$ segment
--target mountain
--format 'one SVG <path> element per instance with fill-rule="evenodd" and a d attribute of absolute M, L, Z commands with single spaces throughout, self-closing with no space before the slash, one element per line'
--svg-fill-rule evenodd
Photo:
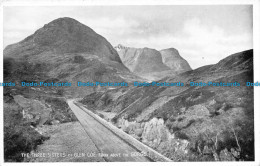
<path fill-rule="evenodd" d="M 182 72 L 188 71 L 192 70 L 190 66 L 186 60 L 180 56 L 179 51 L 174 48 L 170 48 L 161 50 L 160 51 L 162 58 L 163 63 L 173 70 L 175 71 Z"/>
<path fill-rule="evenodd" d="M 85 53 L 89 54 L 96 55 L 101 58 L 107 59 L 112 61 L 121 62 L 121 61 L 117 53 L 106 39 L 98 34 L 90 28 L 79 22 L 71 18 L 66 17 L 57 19 L 45 25 L 34 33 L 18 43 L 7 46 L 4 51 L 4 55 L 7 57 L 28 57 L 33 56 L 47 52 L 59 54 L 70 53 Z"/>
<path fill-rule="evenodd" d="M 66 102 L 67 98 L 84 98 L 80 101 L 95 113 L 110 121 L 127 133 L 166 156 L 175 161 L 254 161 L 254 87 L 245 86 L 247 81 L 253 82 L 253 49 L 233 54 L 223 59 L 216 64 L 201 67 L 191 71 L 189 64 L 179 54 L 177 50 L 172 48 L 160 51 L 149 48 L 132 48 L 119 45 L 114 49 L 108 41 L 90 28 L 71 18 L 59 18 L 45 25 L 33 34 L 18 43 L 7 46 L 4 51 L 4 82 L 16 82 L 16 87 L 4 87 L 5 139 L 5 147 L 10 150 L 8 154 L 11 159 L 15 151 L 19 156 L 22 152 L 29 153 L 40 142 L 45 138 L 34 138 L 32 126 L 63 123 L 77 120 Z M 136 87 L 132 86 L 120 87 L 78 87 L 76 82 L 128 82 L 130 86 L 134 81 L 142 82 L 147 81 L 140 77 L 150 80 L 158 80 L 162 83 L 173 83 L 182 82 L 184 86 L 145 86 Z M 21 81 L 28 82 L 72 82 L 72 87 L 24 87 L 20 86 Z M 210 82 L 233 84 L 237 86 L 191 86 L 189 82 L 204 83 Z M 15 150 L 19 147 L 19 151 Z"/>
<path fill-rule="evenodd" d="M 59 18 L 45 25 L 34 33 L 23 40 L 17 43 L 7 46 L 4 50 L 4 82 L 13 82 L 16 86 L 4 86 L 4 135 L 6 139 L 4 140 L 5 146 L 5 161 L 23 161 L 24 159 L 20 153 L 29 153 L 34 150 L 45 140 L 49 138 L 49 136 L 41 133 L 39 129 L 41 126 L 78 121 L 67 103 L 67 99 L 79 97 L 97 91 L 103 91 L 111 87 L 95 87 L 90 86 L 82 87 L 77 87 L 77 82 L 130 82 L 134 80 L 141 80 L 141 78 L 133 74 L 125 67 L 116 51 L 107 40 L 85 25 L 71 18 Z M 33 82 L 38 83 L 42 82 L 47 83 L 71 83 L 71 86 L 65 87 L 39 86 L 22 86 L 21 82 L 31 83 Z"/>
<path fill-rule="evenodd" d="M 162 59 L 160 52 L 154 49 L 148 48 L 131 48 L 120 45 L 114 48 L 117 50 L 119 55 L 122 60 L 123 63 L 133 72 L 140 74 L 148 74 L 154 72 L 158 72 L 163 71 L 171 69 L 170 68 L 163 64 Z"/>
<path fill-rule="evenodd" d="M 173 48 L 167 49 L 160 51 L 160 52 L 154 49 L 148 48 L 133 48 L 124 46 L 120 44 L 115 47 L 114 47 L 117 51 L 124 65 L 129 68 L 129 70 L 135 73 L 140 76 L 150 80 L 158 80 L 163 78 L 163 77 L 175 75 L 179 73 L 191 70 L 191 69 L 187 61 L 180 56 L 177 50 Z"/>
<path fill-rule="evenodd" d="M 210 68 L 210 71 L 221 71 L 236 70 L 238 71 L 243 70 L 252 70 L 253 64 L 253 60 L 252 56 L 253 54 L 253 50 L 247 50 L 249 51 L 245 51 L 233 54 L 224 59 L 220 61 L 215 65 Z"/>
<path fill-rule="evenodd" d="M 5 73 L 4 77 L 5 81 L 11 81 L 15 82 L 19 85 L 21 81 L 31 82 L 32 81 L 38 82 L 43 81 L 48 82 L 52 81 L 57 82 L 71 82 L 72 86 L 68 88 L 64 87 L 59 91 L 64 91 L 65 94 L 75 96 L 79 96 L 83 94 L 89 93 L 96 89 L 96 87 L 77 87 L 77 81 L 84 82 L 124 82 L 136 80 L 140 80 L 141 78 L 131 73 L 123 64 L 117 52 L 106 39 L 87 26 L 71 18 L 64 17 L 54 20 L 40 28 L 33 34 L 18 43 L 7 46 L 4 50 L 4 69 Z M 54 92 L 50 87 L 44 89 L 44 90 Z M 103 87 L 104 89 L 109 87 Z M 25 88 L 21 88 L 23 91 Z"/>
<path fill-rule="evenodd" d="M 87 95 L 81 102 L 87 105 L 89 109 L 96 110 L 107 118 L 111 120 L 114 124 L 129 134 L 151 147 L 175 161 L 215 161 L 254 160 L 254 119 L 254 87 L 250 87 L 246 86 L 246 82 L 253 82 L 253 50 L 248 50 L 227 56 L 216 64 L 204 66 L 194 70 L 184 72 L 173 76 L 169 76 L 158 81 L 170 83 L 182 82 L 185 86 L 154 86 L 116 89 Z M 217 83 L 229 83 L 235 86 L 191 86 L 189 82 L 204 83 L 212 82 Z M 107 112 L 111 112 L 112 117 L 106 117 Z"/>

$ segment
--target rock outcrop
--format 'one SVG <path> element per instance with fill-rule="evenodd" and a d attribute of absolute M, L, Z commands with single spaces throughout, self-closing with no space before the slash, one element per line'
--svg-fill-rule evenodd
<path fill-rule="evenodd" d="M 137 48 L 127 47 L 120 44 L 115 47 L 114 47 L 117 51 L 124 65 L 129 68 L 129 70 L 135 73 L 140 76 L 145 78 L 149 80 L 158 80 L 164 77 L 174 75 L 191 70 L 191 69 L 187 61 L 180 56 L 177 50 L 173 48 L 167 49 L 160 51 L 160 52 L 154 49 L 148 48 Z"/>
<path fill-rule="evenodd" d="M 189 141 L 188 140 L 176 138 L 175 134 L 171 134 L 165 125 L 164 120 L 162 119 L 154 118 L 147 122 L 137 123 L 139 122 L 129 122 L 129 121 L 122 118 L 122 119 L 119 120 L 117 124 L 119 128 L 120 128 L 127 133 L 131 135 L 145 144 L 154 149 L 155 149 L 167 157 L 171 158 L 175 160 L 177 158 L 173 158 L 168 154 L 175 153 L 186 155 L 188 152 Z"/>
<path fill-rule="evenodd" d="M 120 45 L 114 48 L 117 50 L 119 55 L 122 60 L 123 63 L 133 72 L 139 74 L 143 74 L 162 71 L 169 70 L 169 68 L 163 64 L 162 59 L 160 52 L 154 49 L 148 48 L 133 48 L 127 47 Z"/>
<path fill-rule="evenodd" d="M 192 70 L 190 66 L 186 60 L 180 56 L 179 51 L 174 48 L 168 48 L 170 49 L 166 49 L 160 50 L 160 51 L 162 58 L 163 63 L 173 70 L 179 73 L 188 71 Z"/>
<path fill-rule="evenodd" d="M 50 114 L 52 110 L 49 105 L 43 103 L 37 100 L 27 99 L 20 95 L 16 95 L 15 97 L 14 95 L 14 101 L 23 108 L 23 118 L 28 119 L 26 120 L 34 123 L 40 126 L 44 124 L 46 121 L 50 119 Z"/>

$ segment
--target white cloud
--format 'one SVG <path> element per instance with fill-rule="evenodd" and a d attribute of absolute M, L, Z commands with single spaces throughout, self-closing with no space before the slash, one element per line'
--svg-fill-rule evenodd
<path fill-rule="evenodd" d="M 196 19 L 187 20 L 184 26 L 184 34 L 187 34 L 187 40 L 186 38 L 187 43 L 182 46 L 184 51 L 187 50 L 186 46 L 189 45 L 192 47 L 189 49 L 195 49 L 198 54 L 187 55 L 187 59 L 193 59 L 192 66 L 196 68 L 197 67 L 208 64 L 215 64 L 220 60 L 231 54 L 248 49 L 250 49 L 253 47 L 252 38 L 252 34 L 247 33 L 243 34 L 229 34 L 224 31 L 224 29 L 214 25 L 214 26 L 203 24 L 200 20 L 196 18 Z M 201 61 L 205 58 L 205 62 Z M 190 58 L 191 56 L 197 58 Z"/>
<path fill-rule="evenodd" d="M 118 36 L 122 36 L 126 34 L 136 28 L 139 24 L 137 21 L 133 20 L 128 20 L 125 18 L 121 16 L 119 16 L 114 18 L 108 17 L 103 17 L 99 18 L 87 19 L 86 20 L 82 19 L 82 23 L 90 27 L 95 31 L 98 33 L 103 35 L 104 36 L 109 36 L 113 35 Z"/>
<path fill-rule="evenodd" d="M 167 34 L 159 36 L 155 35 L 144 38 L 130 38 L 126 39 L 124 44 L 134 47 L 149 47 L 159 49 L 157 50 L 173 47 L 179 50 L 181 56 L 187 60 L 190 64 L 192 68 L 197 68 L 201 66 L 210 64 L 214 64 L 231 54 L 253 48 L 252 39 L 252 35 L 248 33 L 240 34 L 228 34 L 220 27 L 203 24 L 198 18 L 187 20 L 184 24 L 183 30 L 180 33 L 171 35 Z"/>

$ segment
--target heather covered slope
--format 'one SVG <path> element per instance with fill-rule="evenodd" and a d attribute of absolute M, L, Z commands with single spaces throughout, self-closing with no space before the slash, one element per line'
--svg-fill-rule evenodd
<path fill-rule="evenodd" d="M 93 82 L 97 81 L 102 82 L 125 82 L 142 79 L 141 78 L 131 73 L 122 63 L 119 56 L 116 51 L 106 39 L 95 32 L 90 28 L 71 18 L 59 18 L 45 25 L 30 36 L 18 43 L 6 47 L 4 51 L 5 71 L 5 81 L 13 81 L 20 85 L 20 81 L 37 81 L 35 82 L 43 81 L 48 82 L 52 81 L 57 82 L 71 82 L 73 87 L 67 88 L 61 88 L 69 95 L 76 96 L 80 96 L 89 92 L 93 92 L 96 88 L 90 87 L 77 88 L 77 81 L 86 82 Z M 52 87 L 52 91 L 56 89 Z"/>
<path fill-rule="evenodd" d="M 106 39 L 95 32 L 90 28 L 83 24 L 71 18 L 66 17 L 54 20 L 36 31 L 35 33 L 29 36 L 22 41 L 18 43 L 10 45 L 5 48 L 4 53 L 5 57 L 27 58 L 29 59 L 33 56 L 40 54 L 47 53 L 57 54 L 72 53 L 85 53 L 95 55 L 103 59 L 108 59 L 114 61 L 121 62 L 121 61 L 117 53 Z"/>
<path fill-rule="evenodd" d="M 253 87 L 244 86 L 247 81 L 253 82 L 253 50 L 249 50 L 231 55 L 214 65 L 207 66 L 180 74 L 174 77 L 165 78 L 159 82 L 183 82 L 185 86 L 181 87 L 151 87 L 123 88 L 115 90 L 110 90 L 106 92 L 95 93 L 84 98 L 82 102 L 94 110 L 110 111 L 116 113 L 112 121 L 118 126 L 144 143 L 157 150 L 168 157 L 176 161 L 203 161 L 207 160 L 211 161 L 254 160 L 254 104 Z M 192 87 L 188 84 L 191 82 L 209 82 L 207 81 L 230 83 L 240 83 L 241 86 L 227 87 L 216 86 Z"/>

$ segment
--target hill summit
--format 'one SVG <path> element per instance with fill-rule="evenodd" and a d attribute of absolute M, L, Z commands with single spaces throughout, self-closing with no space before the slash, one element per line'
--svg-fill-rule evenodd
<path fill-rule="evenodd" d="M 35 33 L 29 36 L 20 42 L 6 47 L 4 51 L 5 56 L 14 57 L 26 55 L 33 55 L 38 54 L 43 52 L 66 53 L 86 53 L 96 55 L 100 57 L 110 60 L 115 61 L 122 63 L 117 53 L 106 39 L 87 26 L 83 24 L 72 18 L 65 17 L 63 18 L 59 18 L 52 21 L 36 31 Z"/>
<path fill-rule="evenodd" d="M 181 72 L 185 72 L 191 70 L 192 70 L 188 62 L 182 57 L 180 55 L 177 49 L 173 48 L 167 48 L 169 49 L 164 49 L 160 51 L 162 58 L 163 63 L 170 68 L 175 71 Z"/>
<path fill-rule="evenodd" d="M 48 23 L 20 42 L 7 46 L 4 51 L 5 74 L 4 79 L 7 81 L 13 81 L 19 84 L 21 81 L 30 82 L 38 82 L 43 81 L 47 82 L 55 80 L 55 82 L 72 82 L 72 87 L 59 89 L 69 95 L 78 96 L 82 94 L 91 93 L 96 87 L 77 88 L 77 81 L 84 82 L 105 82 L 109 81 L 114 82 L 119 82 L 137 80 L 140 78 L 130 72 L 123 64 L 117 52 L 109 42 L 103 37 L 87 26 L 72 18 L 65 17 L 56 19 Z M 48 89 L 44 89 L 45 92 Z"/>

